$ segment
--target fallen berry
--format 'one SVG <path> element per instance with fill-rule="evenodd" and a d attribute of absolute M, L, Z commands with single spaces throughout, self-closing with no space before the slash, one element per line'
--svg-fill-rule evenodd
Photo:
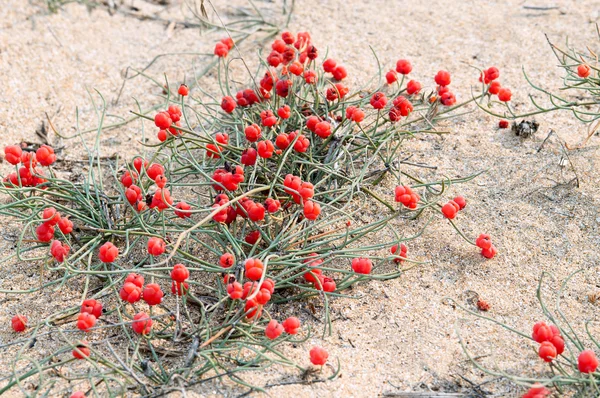
<path fill-rule="evenodd" d="M 310 360 L 313 365 L 325 365 L 327 361 L 329 355 L 327 351 L 321 347 L 315 346 L 310 351 Z"/>
<path fill-rule="evenodd" d="M 11 319 L 11 323 L 12 329 L 16 332 L 22 332 L 26 329 L 27 325 L 27 317 L 26 317 L 22 315 L 16 315 Z"/>
<path fill-rule="evenodd" d="M 550 395 L 550 391 L 539 383 L 535 383 L 522 397 L 523 398 L 543 398 L 549 395 Z"/>
<path fill-rule="evenodd" d="M 371 272 L 372 268 L 372 263 L 370 259 L 364 258 L 356 258 L 352 260 L 352 264 L 351 265 L 354 272 L 360 274 L 368 274 Z"/>
<path fill-rule="evenodd" d="M 506 120 L 500 120 L 498 126 L 499 124 L 499 128 L 504 129 L 508 128 L 509 126 L 509 122 Z"/>

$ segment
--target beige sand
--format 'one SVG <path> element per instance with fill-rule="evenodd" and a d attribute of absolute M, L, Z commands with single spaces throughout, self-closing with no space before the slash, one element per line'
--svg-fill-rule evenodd
<path fill-rule="evenodd" d="M 491 304 L 490 315 L 524 332 L 542 315 L 534 293 L 541 272 L 550 272 L 556 277 L 543 291 L 551 295 L 567 275 L 582 267 L 587 272 L 575 278 L 563 299 L 565 315 L 580 329 L 585 319 L 596 320 L 597 308 L 587 302 L 587 295 L 600 290 L 600 278 L 595 267 L 599 262 L 600 195 L 598 137 L 592 139 L 585 150 L 569 153 L 580 181 L 579 189 L 567 184 L 574 176 L 556 138 L 551 138 L 540 152 L 536 152 L 550 128 L 570 144 L 580 142 L 586 130 L 567 113 L 539 116 L 540 132 L 531 140 L 522 140 L 506 130 L 496 130 L 497 121 L 478 111 L 445 124 L 452 135 L 414 139 L 406 148 L 416 161 L 438 165 L 437 175 L 464 176 L 483 169 L 490 170 L 471 183 L 451 188 L 450 194 L 463 194 L 470 203 L 456 220 L 471 238 L 484 231 L 493 235 L 500 255 L 486 262 L 442 220 L 421 239 L 410 245 L 409 255 L 432 264 L 415 268 L 398 280 L 362 285 L 351 291 L 358 299 L 336 300 L 333 305 L 334 335 L 323 340 L 316 337 L 304 346 L 289 351 L 298 362 L 306 364 L 311 343 L 324 345 L 342 365 L 341 376 L 335 381 L 310 385 L 291 385 L 269 388 L 270 396 L 370 396 L 407 391 L 471 391 L 466 378 L 476 383 L 492 379 L 466 362 L 454 330 L 458 320 L 465 320 L 461 332 L 473 354 L 485 356 L 484 362 L 516 375 L 532 375 L 547 369 L 536 356 L 533 345 L 441 302 L 446 295 L 469 307 L 470 292 L 475 292 Z M 460 100 L 467 98 L 478 74 L 467 65 L 500 67 L 502 84 L 511 88 L 517 110 L 528 109 L 527 93 L 531 92 L 521 73 L 522 64 L 533 80 L 546 87 L 558 88 L 561 75 L 543 33 L 560 45 L 567 37 L 577 46 L 596 43 L 597 2 L 566 0 L 554 3 L 543 1 L 385 1 L 337 1 L 299 0 L 291 24 L 292 31 L 309 30 L 318 46 L 346 65 L 355 84 L 366 80 L 377 68 L 368 46 L 373 46 L 387 69 L 401 56 L 412 60 L 416 77 L 431 86 L 433 74 L 441 67 L 450 71 Z M 77 106 L 87 127 L 94 125 L 94 113 L 85 89 L 98 89 L 110 101 L 116 98 L 126 66 L 143 67 L 156 55 L 166 52 L 211 52 L 213 38 L 201 36 L 196 29 L 168 29 L 164 24 L 96 10 L 89 13 L 80 5 L 71 5 L 54 15 L 47 15 L 42 1 L 7 0 L 0 25 L 0 110 L 1 146 L 25 140 L 36 142 L 35 131 L 49 113 L 58 128 L 71 135 Z M 140 126 L 139 122 L 108 132 L 101 138 L 106 156 L 126 148 L 127 157 L 137 152 Z M 8 330 L 10 315 L 17 311 L 51 313 L 58 304 L 8 299 L 0 312 L 1 343 L 15 338 Z M 143 83 L 129 84 L 119 104 L 110 108 L 110 113 L 124 116 L 135 107 L 132 97 L 153 106 L 157 90 Z M 172 82 L 190 76 L 192 56 L 160 60 L 149 72 L 159 79 L 164 71 Z M 293 370 L 273 369 L 266 374 L 246 376 L 258 385 L 299 379 Z M 2 286 L 36 280 L 21 263 L 2 273 Z M 523 390 L 505 382 L 482 386 L 498 396 L 514 396 Z M 73 160 L 82 156 L 81 148 L 51 136 L 52 144 L 65 147 L 60 156 Z M 198 394 L 244 393 L 216 384 L 197 390 Z M 178 2 L 160 16 L 179 18 L 184 10 Z M 523 7 L 556 5 L 561 8 L 541 11 Z M 391 181 L 379 191 L 392 188 Z"/>

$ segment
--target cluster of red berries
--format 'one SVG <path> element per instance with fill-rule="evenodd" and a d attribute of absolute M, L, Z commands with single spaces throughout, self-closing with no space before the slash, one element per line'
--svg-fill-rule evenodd
<path fill-rule="evenodd" d="M 98 318 L 102 315 L 103 306 L 100 302 L 94 299 L 86 299 L 82 304 L 77 320 L 76 325 L 78 329 L 87 332 L 94 327 L 96 323 Z"/>
<path fill-rule="evenodd" d="M 463 196 L 458 196 L 451 200 L 442 206 L 441 211 L 444 217 L 450 219 L 454 219 L 459 211 L 466 207 L 466 201 Z"/>
<path fill-rule="evenodd" d="M 125 171 L 122 175 L 120 180 L 125 189 L 125 198 L 137 212 L 142 212 L 148 208 L 155 209 L 162 211 L 172 206 L 174 202 L 172 198 L 169 190 L 166 186 L 168 182 L 165 172 L 164 166 L 158 163 L 153 163 L 149 165 L 149 162 L 139 156 L 133 159 L 133 166 L 136 171 Z M 146 191 L 142 189 L 144 186 L 142 177 L 145 176 L 155 184 L 157 188 L 153 193 L 149 193 L 150 197 L 148 204 L 144 195 Z M 190 210 L 190 206 L 184 202 L 179 202 L 176 206 L 175 214 L 181 218 L 189 217 L 191 213 L 185 211 Z"/>
<path fill-rule="evenodd" d="M 481 251 L 481 255 L 489 259 L 493 258 L 497 253 L 497 249 L 493 246 L 490 235 L 485 234 L 481 234 L 476 240 L 476 246 L 482 249 Z"/>
<path fill-rule="evenodd" d="M 233 39 L 229 37 L 221 39 L 219 42 L 216 43 L 214 50 L 214 54 L 217 56 L 222 58 L 227 57 L 229 51 L 233 48 L 234 44 Z"/>
<path fill-rule="evenodd" d="M 182 111 L 180 107 L 173 104 L 168 107 L 167 111 L 160 112 L 155 115 L 154 120 L 155 125 L 159 128 L 159 132 L 157 134 L 157 138 L 162 142 L 166 141 L 169 136 L 177 136 L 181 134 L 181 131 L 177 128 L 181 128 L 181 123 Z"/>
<path fill-rule="evenodd" d="M 73 224 L 68 217 L 61 217 L 60 213 L 53 207 L 48 207 L 41 212 L 42 223 L 36 228 L 37 239 L 41 242 L 50 242 L 54 237 L 56 225 L 65 236 L 71 233 L 73 229 Z M 69 247 L 61 245 L 59 241 L 60 248 L 53 243 L 54 250 L 51 249 L 51 254 L 60 262 L 64 261 L 64 257 L 69 251 Z"/>
<path fill-rule="evenodd" d="M 268 339 L 273 340 L 279 337 L 284 331 L 289 334 L 293 335 L 297 334 L 301 325 L 300 320 L 295 317 L 290 317 L 280 324 L 277 320 L 272 319 L 268 324 L 265 329 L 265 335 Z"/>
<path fill-rule="evenodd" d="M 262 308 L 270 301 L 275 289 L 275 282 L 269 278 L 264 279 L 262 283 L 258 282 L 261 278 L 264 270 L 264 266 L 261 260 L 250 258 L 245 261 L 246 278 L 251 279 L 242 286 L 240 282 L 235 281 L 232 275 L 226 275 L 227 282 L 227 292 L 229 297 L 233 300 L 246 300 L 245 309 L 247 318 L 251 320 L 259 318 L 262 313 Z"/>
<path fill-rule="evenodd" d="M 434 78 L 435 83 L 438 85 L 437 90 L 437 95 L 438 93 L 440 103 L 445 106 L 453 106 L 456 102 L 456 98 L 454 94 L 450 90 L 449 86 L 451 82 L 451 77 L 450 73 L 444 70 L 439 70 Z M 435 96 L 430 98 L 430 102 L 431 100 L 435 101 L 437 99 Z"/>
<path fill-rule="evenodd" d="M 532 339 L 540 344 L 538 351 L 540 358 L 547 362 L 551 362 L 564 352 L 565 344 L 564 340 L 560 333 L 560 330 L 554 325 L 548 325 L 544 322 L 538 322 L 533 326 Z"/>
<path fill-rule="evenodd" d="M 406 207 L 410 209 L 416 209 L 419 201 L 421 197 L 408 186 L 397 186 L 395 189 L 395 201 L 401 203 Z"/>
<path fill-rule="evenodd" d="M 318 268 L 323 262 L 323 260 L 319 258 L 313 258 L 318 257 L 318 253 L 312 253 L 302 262 L 306 265 L 307 271 L 303 274 L 303 278 L 308 282 L 313 283 L 315 289 L 320 290 L 326 292 L 334 292 L 336 289 L 336 283 L 333 279 L 322 274 L 322 270 Z"/>
<path fill-rule="evenodd" d="M 56 156 L 52 147 L 43 144 L 36 152 L 29 151 L 25 151 L 18 145 L 5 146 L 5 158 L 8 163 L 17 166 L 22 163 L 22 165 L 16 173 L 12 173 L 4 178 L 5 186 L 11 186 L 9 185 L 24 187 L 34 187 L 47 182 L 42 171 L 36 167 L 38 163 L 42 166 L 49 166 L 56 161 Z"/>
<path fill-rule="evenodd" d="M 511 100 L 512 94 L 510 89 L 501 86 L 500 82 L 497 80 L 500 75 L 498 68 L 494 67 L 490 67 L 482 72 L 479 77 L 479 81 L 489 86 L 487 88 L 489 94 L 493 95 L 497 95 L 499 100 L 503 102 L 508 102 Z"/>
<path fill-rule="evenodd" d="M 403 262 L 407 257 L 408 247 L 403 243 L 399 245 L 394 245 L 390 248 L 390 252 L 394 255 L 399 257 L 395 257 L 393 261 L 398 264 Z"/>
<path fill-rule="evenodd" d="M 304 217 L 309 220 L 316 220 L 321 212 L 320 204 L 310 199 L 312 199 L 314 195 L 314 187 L 312 183 L 302 181 L 300 177 L 287 174 L 284 180 L 284 191 L 292 196 L 293 201 L 298 204 L 302 204 Z"/>

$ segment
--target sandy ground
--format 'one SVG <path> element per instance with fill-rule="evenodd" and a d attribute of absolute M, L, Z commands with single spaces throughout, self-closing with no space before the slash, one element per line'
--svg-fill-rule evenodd
<path fill-rule="evenodd" d="M 587 271 L 575 277 L 563 297 L 565 315 L 580 331 L 584 320 L 597 320 L 597 308 L 587 301 L 587 295 L 599 291 L 600 198 L 598 137 L 593 137 L 586 149 L 568 153 L 580 182 L 579 189 L 568 183 L 575 175 L 556 137 L 550 138 L 541 151 L 537 150 L 550 129 L 572 145 L 582 140 L 586 130 L 567 113 L 539 116 L 540 133 L 525 141 L 506 130 L 497 130 L 495 120 L 479 111 L 444 124 L 454 134 L 415 139 L 405 149 L 421 162 L 438 165 L 437 175 L 464 176 L 484 169 L 488 171 L 473 182 L 451 188 L 450 194 L 463 194 L 470 203 L 456 221 L 471 238 L 483 232 L 492 234 L 500 253 L 493 261 L 485 261 L 441 220 L 421 239 L 410 244 L 410 256 L 431 263 L 411 270 L 398 280 L 360 285 L 351 292 L 358 298 L 336 300 L 333 305 L 334 334 L 324 339 L 314 338 L 306 346 L 290 350 L 292 357 L 305 364 L 311 343 L 324 345 L 342 365 L 341 376 L 335 381 L 310 385 L 295 384 L 268 388 L 270 396 L 374 396 L 412 391 L 468 392 L 471 385 L 495 379 L 470 365 L 462 351 L 455 329 L 457 324 L 469 349 L 487 365 L 515 375 L 539 375 L 546 369 L 536 357 L 533 345 L 441 301 L 447 296 L 472 309 L 469 299 L 475 291 L 491 305 L 489 315 L 525 332 L 543 316 L 534 294 L 542 271 L 553 275 L 543 292 L 552 301 L 561 281 L 580 267 Z M 303 0 L 298 2 L 290 26 L 292 31 L 309 30 L 315 43 L 347 66 L 355 85 L 376 73 L 376 63 L 368 47 L 372 46 L 387 69 L 401 56 L 413 61 L 415 77 L 431 85 L 431 78 L 440 67 L 451 71 L 459 100 L 467 98 L 478 74 L 468 65 L 500 67 L 502 84 L 512 88 L 514 103 L 519 111 L 528 109 L 527 94 L 532 92 L 520 72 L 523 65 L 532 79 L 544 87 L 558 88 L 561 74 L 544 35 L 561 45 L 567 37 L 578 47 L 595 42 L 598 1 L 559 1 L 560 9 L 532 10 L 523 7 L 552 5 L 541 0 L 521 1 L 331 1 Z M 117 97 L 126 67 L 142 68 L 156 56 L 166 52 L 211 52 L 214 37 L 200 35 L 197 29 L 169 29 L 164 23 L 108 14 L 105 10 L 88 11 L 81 5 L 70 5 L 56 14 L 48 16 L 42 2 L 7 0 L 0 26 L 0 129 L 0 147 L 23 140 L 37 142 L 35 131 L 48 113 L 63 134 L 72 134 L 77 106 L 81 114 L 82 128 L 93 126 L 95 116 L 86 89 L 97 89 L 111 102 Z M 140 150 L 140 122 L 107 132 L 102 138 L 104 153 L 124 152 L 129 156 Z M 156 104 L 157 89 L 143 81 L 128 85 L 118 104 L 112 104 L 108 112 L 124 118 L 140 99 L 142 108 Z M 193 56 L 163 58 L 147 72 L 159 80 L 164 72 L 172 82 L 193 76 Z M 251 378 L 257 384 L 276 383 L 293 379 L 293 371 L 274 369 Z M 0 309 L 0 323 L 6 330 L 10 314 L 31 309 L 26 302 L 11 300 Z M 481 387 L 497 396 L 516 396 L 522 389 L 508 383 L 489 383 Z M 18 266 L 1 274 L 2 287 L 22 279 Z M 240 394 L 246 390 L 230 391 L 217 384 L 197 394 Z M 81 146 L 69 144 L 60 155 L 72 159 L 82 156 Z M 177 4 L 160 15 L 167 17 L 190 13 Z M 3 342 L 15 338 L 4 329 L 0 336 Z M 51 134 L 51 142 L 60 147 L 66 143 Z M 210 75 L 203 84 L 210 88 Z"/>

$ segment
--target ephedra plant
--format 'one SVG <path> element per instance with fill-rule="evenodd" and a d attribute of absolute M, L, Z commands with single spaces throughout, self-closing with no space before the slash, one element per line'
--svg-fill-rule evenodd
<path fill-rule="evenodd" d="M 222 378 L 256 389 L 243 375 L 277 363 L 306 372 L 314 365 L 336 364 L 319 373 L 316 378 L 335 377 L 340 364 L 328 355 L 326 347 L 312 347 L 306 359 L 296 363 L 286 356 L 286 349 L 311 338 L 311 329 L 292 308 L 294 303 L 321 302 L 324 333 L 331 331 L 329 312 L 330 301 L 358 282 L 396 278 L 420 261 L 410 251 L 410 242 L 439 222 L 449 222 L 488 259 L 497 254 L 489 235 L 482 234 L 474 243 L 455 224 L 467 203 L 463 197 L 448 194 L 448 187 L 473 178 L 424 180 L 398 161 L 408 139 L 421 134 L 437 134 L 436 123 L 449 117 L 473 99 L 458 103 L 452 91 L 450 72 L 438 71 L 427 85 L 410 78 L 412 64 L 402 59 L 386 76 L 386 83 L 352 91 L 347 85 L 347 68 L 332 59 L 321 60 L 309 34 L 285 32 L 275 40 L 257 79 L 246 87 L 235 87 L 243 76 L 232 77 L 228 62 L 237 49 L 230 36 L 215 45 L 221 94 L 206 95 L 182 85 L 172 91 L 167 84 L 162 112 L 136 115 L 148 125 L 156 126 L 157 140 L 148 144 L 151 154 L 127 159 L 126 164 L 101 164 L 96 147 L 89 147 L 90 162 L 84 179 L 76 182 L 58 176 L 53 167 L 56 156 L 51 146 L 43 146 L 33 153 L 18 146 L 6 147 L 6 158 L 17 170 L 6 177 L 1 193 L 10 200 L 0 207 L 0 213 L 22 221 L 15 253 L 6 260 L 38 266 L 42 283 L 25 290 L 12 290 L 5 285 L 1 292 L 13 296 L 45 295 L 61 309 L 55 312 L 14 314 L 13 329 L 21 334 L 2 348 L 17 350 L 0 392 L 16 390 L 29 394 L 119 395 L 130 392 L 153 396 Z M 60 301 L 66 290 L 81 298 L 76 305 Z M 43 344 L 53 339 L 47 350 L 36 352 L 27 347 Z M 413 235 L 396 225 L 420 225 Z M 492 72 L 480 97 L 486 95 L 497 71 Z M 382 189 L 381 181 L 391 181 L 396 190 Z M 368 209 L 378 209 L 369 218 L 360 217 Z"/>

